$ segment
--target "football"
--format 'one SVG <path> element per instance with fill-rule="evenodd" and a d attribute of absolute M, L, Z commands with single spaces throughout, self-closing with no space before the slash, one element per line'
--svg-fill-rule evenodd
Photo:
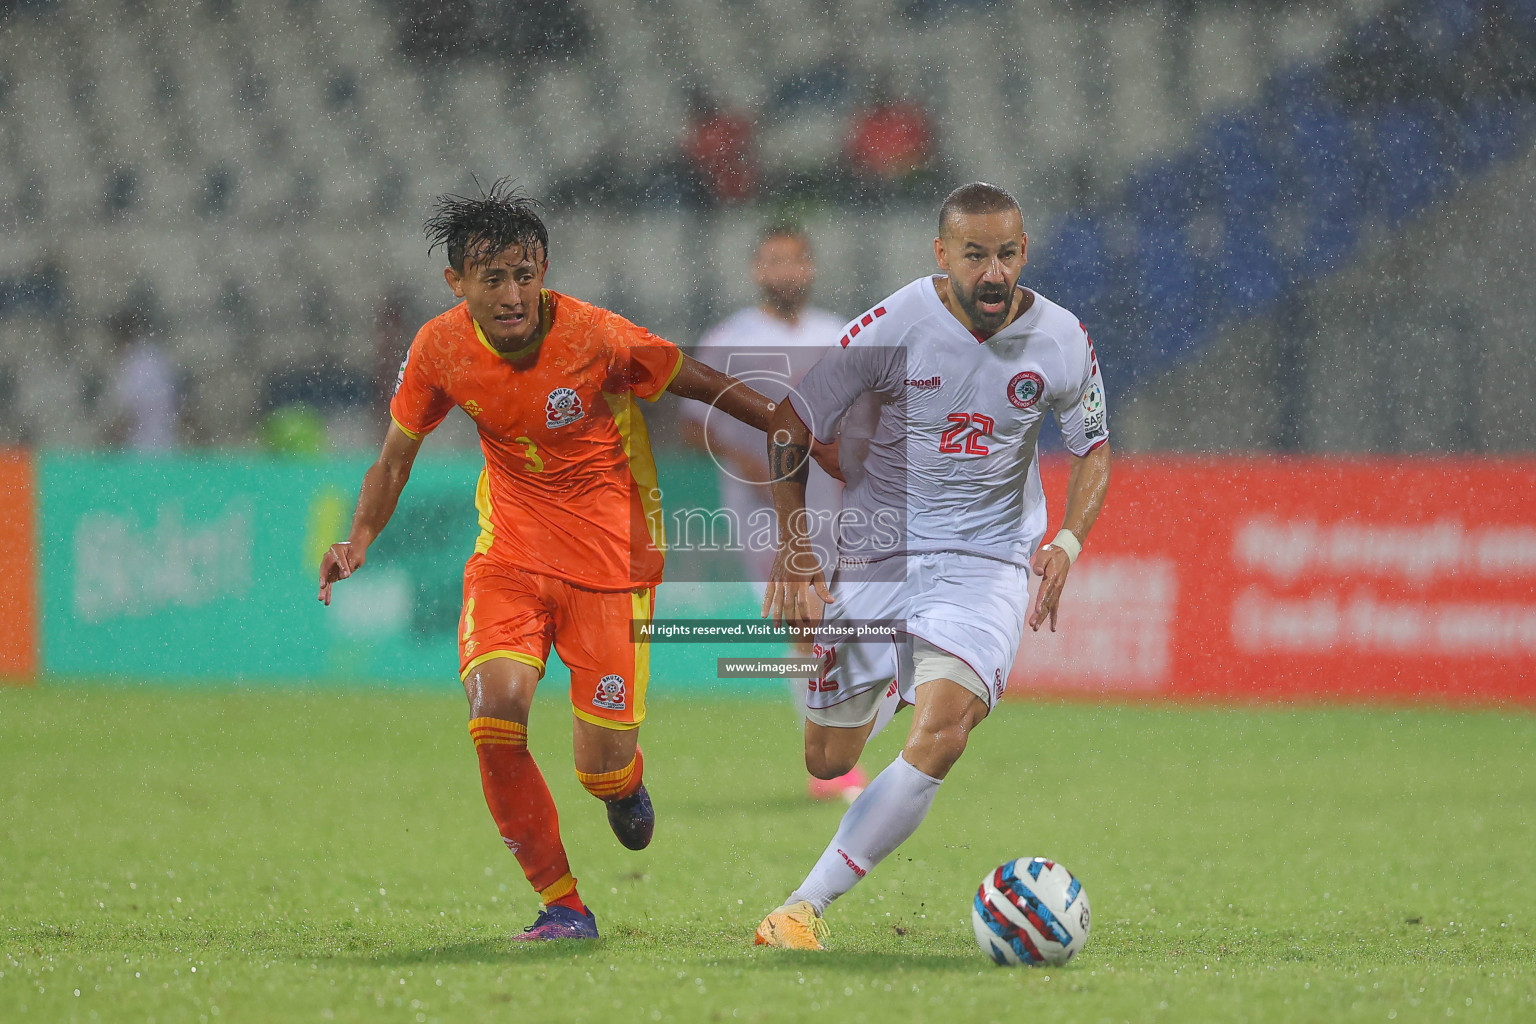
<path fill-rule="evenodd" d="M 1042 857 L 1022 858 L 1001 865 L 983 879 L 972 902 L 972 924 L 979 947 L 999 965 L 1063 966 L 1079 952 L 1086 941 L 1090 925 L 1089 899 L 1081 884 L 1064 866 Z"/>

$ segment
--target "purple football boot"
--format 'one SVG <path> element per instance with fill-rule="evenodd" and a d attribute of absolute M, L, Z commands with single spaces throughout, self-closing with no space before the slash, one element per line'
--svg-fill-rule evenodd
<path fill-rule="evenodd" d="M 511 941 L 528 942 L 547 941 L 567 939 L 595 939 L 599 937 L 594 915 L 589 907 L 585 914 L 559 905 L 550 905 L 541 910 L 535 922 L 521 933 L 512 936 Z"/>
<path fill-rule="evenodd" d="M 645 786 L 641 784 L 633 793 L 626 797 L 606 802 L 610 827 L 622 845 L 631 850 L 642 850 L 648 846 L 653 836 L 655 817 L 654 809 Z"/>

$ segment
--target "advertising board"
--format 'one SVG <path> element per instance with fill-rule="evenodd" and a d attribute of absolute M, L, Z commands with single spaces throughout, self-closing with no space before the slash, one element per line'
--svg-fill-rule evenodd
<path fill-rule="evenodd" d="M 1117 458 L 1109 501 L 1069 582 L 1057 633 L 1026 634 L 1010 680 L 1012 693 L 1178 699 L 1499 702 L 1536 703 L 1536 460 L 1143 458 Z M 57 679 L 454 685 L 462 566 L 477 533 L 472 494 L 481 463 L 470 455 L 420 460 L 389 528 L 373 547 L 365 570 L 338 588 L 332 608 L 315 602 L 315 566 L 328 543 L 345 534 L 366 458 L 307 461 L 215 455 L 166 457 L 0 453 L 0 622 L 0 677 L 21 678 L 40 670 Z M 745 692 L 782 683 L 719 679 L 715 658 L 780 652 L 674 642 L 653 655 L 654 693 L 673 687 Z M 663 584 L 657 617 L 752 618 L 752 587 L 693 572 L 692 581 Z M 713 467 L 693 457 L 659 459 L 665 504 L 683 510 L 713 503 Z M 1060 522 L 1067 466 L 1058 458 L 1043 467 L 1053 522 Z"/>
<path fill-rule="evenodd" d="M 280 682 L 323 685 L 434 682 L 457 688 L 457 631 L 464 565 L 479 531 L 473 496 L 482 462 L 473 456 L 443 455 L 418 460 L 389 527 L 370 548 L 365 568 L 336 588 L 330 608 L 316 602 L 317 565 L 328 545 L 346 535 L 367 458 L 301 459 L 46 453 L 38 459 L 39 520 L 37 558 L 42 578 L 40 667 L 58 681 Z M 658 615 L 747 614 L 753 606 L 749 587 L 663 583 L 657 603 Z M 674 645 L 652 661 L 656 684 L 740 689 L 747 684 L 718 680 L 714 652 L 703 645 Z M 662 490 L 694 506 L 713 503 L 712 466 L 685 458 L 662 467 Z M 10 630 L 0 653 L 26 672 L 26 654 L 40 645 Z M 3 590 L 21 622 L 25 588 Z M 0 488 L 8 488 L 20 470 L 0 462 Z M 549 671 L 563 683 L 565 672 L 555 657 Z M 19 511 L 6 529 L 23 531 Z M 5 557 L 7 535 L 0 535 L 0 559 Z"/>
<path fill-rule="evenodd" d="M 368 565 L 327 610 L 315 601 L 315 567 L 327 545 L 345 535 L 366 459 L 294 460 L 255 458 L 44 454 L 39 465 L 41 524 L 39 562 L 45 585 L 42 606 L 42 663 L 48 673 L 62 677 L 197 680 L 416 680 L 452 672 L 459 568 L 476 535 L 472 498 L 478 464 L 466 460 L 426 462 L 414 473 L 391 530 L 374 545 Z"/>
<path fill-rule="evenodd" d="M 37 625 L 35 560 L 35 535 L 36 529 L 32 456 L 26 450 L 0 450 L 0 679 L 27 679 L 36 671 Z"/>
<path fill-rule="evenodd" d="M 1056 634 L 1026 634 L 1009 683 L 1013 693 L 1117 694 L 1230 700 L 1321 699 L 1459 702 L 1536 702 L 1536 460 L 1450 459 L 1194 459 L 1139 457 L 1116 460 L 1108 504 L 1070 578 Z M 1060 521 L 1067 466 L 1054 460 L 1043 469 L 1054 524 Z"/>

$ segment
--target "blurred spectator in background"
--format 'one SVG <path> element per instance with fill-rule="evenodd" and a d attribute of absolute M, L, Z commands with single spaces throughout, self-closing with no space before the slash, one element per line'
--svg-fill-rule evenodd
<path fill-rule="evenodd" d="M 107 441 L 137 451 L 164 451 L 175 447 L 179 400 L 176 386 L 177 370 L 156 336 L 153 316 L 142 303 L 124 307 L 108 319 L 107 330 L 118 362 L 108 397 L 112 412 Z"/>
<path fill-rule="evenodd" d="M 758 304 L 741 309 L 708 331 L 691 354 L 701 362 L 746 382 L 773 401 L 780 401 L 836 343 L 846 321 L 843 317 L 808 305 L 817 271 L 808 235 L 798 225 L 777 222 L 762 232 L 750 269 L 760 297 Z M 764 433 L 714 412 L 709 406 L 696 402 L 680 411 L 683 441 L 696 449 L 710 454 L 718 466 L 721 500 L 744 530 L 752 520 L 774 521 Z M 810 469 L 806 507 L 825 511 L 828 522 L 840 506 L 841 485 L 817 465 Z M 762 591 L 777 552 L 775 530 L 767 546 L 743 553 L 748 579 Z M 818 543 L 818 554 L 829 567 L 835 553 L 833 543 Z"/>
<path fill-rule="evenodd" d="M 724 204 L 745 202 L 755 195 L 760 179 L 754 151 L 755 124 L 751 118 L 743 114 L 724 110 L 701 89 L 690 92 L 688 124 L 683 143 L 683 150 L 698 181 L 703 198 L 709 202 Z"/>
<path fill-rule="evenodd" d="M 923 183 L 930 168 L 933 139 L 928 116 L 922 105 L 915 101 L 892 96 L 886 88 L 876 89 L 877 99 L 854 112 L 845 144 L 845 156 L 856 179 L 878 195 L 906 191 Z"/>
<path fill-rule="evenodd" d="M 317 458 L 325 454 L 328 448 L 327 433 L 324 417 L 307 403 L 295 402 L 277 408 L 265 417 L 261 425 L 261 441 L 267 450 L 278 455 L 295 458 Z"/>
<path fill-rule="evenodd" d="M 394 391 L 401 364 L 415 333 L 411 325 L 417 318 L 411 316 L 409 297 L 405 291 L 397 287 L 386 293 L 376 307 L 373 333 L 375 344 L 372 377 L 373 388 L 377 401 L 387 408 Z"/>
<path fill-rule="evenodd" d="M 312 456 L 323 454 L 329 446 L 330 425 L 327 418 L 370 405 L 375 393 L 371 374 L 341 365 L 331 358 L 318 355 L 310 360 L 292 363 L 267 375 L 260 404 L 261 416 L 260 435 L 262 441 L 271 451 L 290 456 Z"/>
<path fill-rule="evenodd" d="M 750 271 L 760 296 L 758 304 L 741 309 L 710 330 L 691 354 L 701 362 L 740 379 L 773 401 L 782 401 L 812 367 L 835 346 L 846 321 L 840 316 L 808 305 L 817 272 L 810 239 L 804 229 L 790 222 L 769 225 L 760 237 Z M 746 576 L 760 603 L 776 554 L 777 522 L 768 485 L 770 478 L 764 433 L 720 414 L 701 403 L 691 403 L 681 409 L 682 435 L 688 445 L 710 454 L 717 467 L 721 504 L 733 521 Z M 841 507 L 842 485 L 818 465 L 809 469 L 805 506 L 812 511 L 813 546 L 829 577 L 836 559 L 835 518 Z M 856 799 L 869 779 L 857 765 L 846 774 L 830 780 L 807 778 L 808 792 L 814 799 Z M 804 679 L 789 681 L 790 694 L 803 714 Z M 797 656 L 809 655 L 809 643 L 795 645 Z M 865 410 L 851 417 L 862 422 L 870 417 Z M 875 409 L 861 400 L 860 410 Z M 872 430 L 863 429 L 865 442 Z"/>

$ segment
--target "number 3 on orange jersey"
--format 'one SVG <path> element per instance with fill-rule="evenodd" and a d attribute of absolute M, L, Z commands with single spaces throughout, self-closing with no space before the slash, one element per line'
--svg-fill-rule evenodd
<path fill-rule="evenodd" d="M 527 435 L 516 437 L 516 441 L 525 444 L 524 455 L 529 461 L 525 463 L 525 470 L 536 473 L 544 471 L 544 463 L 542 457 L 538 454 L 537 445 Z"/>

